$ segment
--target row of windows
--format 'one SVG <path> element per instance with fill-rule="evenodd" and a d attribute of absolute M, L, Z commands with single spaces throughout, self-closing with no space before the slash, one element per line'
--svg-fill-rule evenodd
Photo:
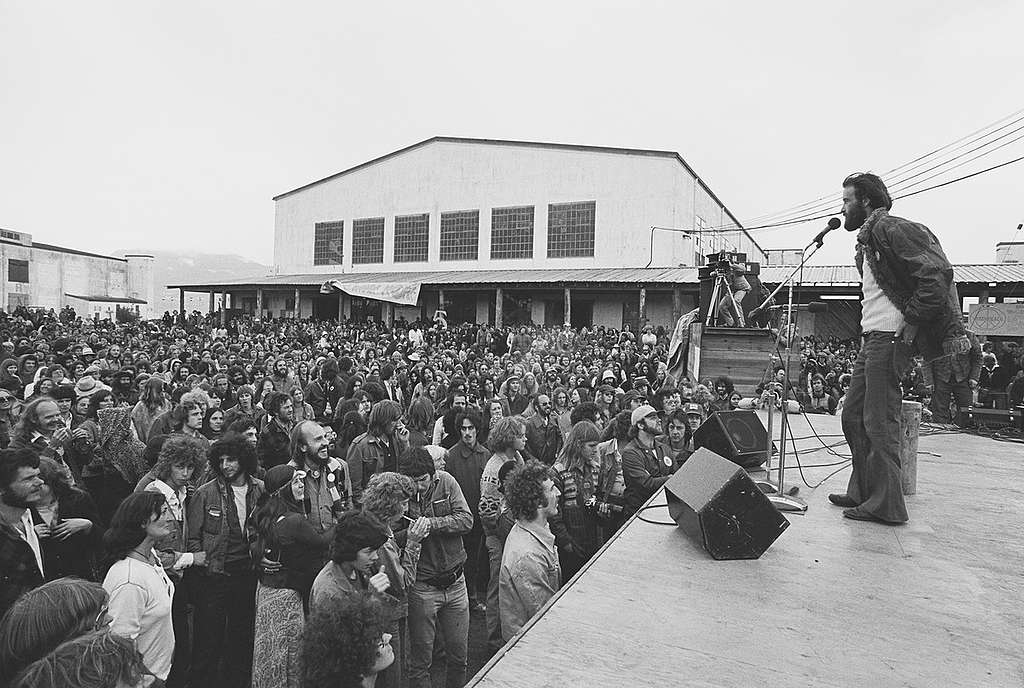
<path fill-rule="evenodd" d="M 593 257 L 595 244 L 595 201 L 548 205 L 547 258 Z M 533 257 L 534 221 L 534 206 L 523 206 L 492 209 L 490 259 L 528 259 Z M 479 259 L 479 209 L 442 213 L 440 221 L 440 261 L 475 260 Z M 424 262 L 428 260 L 430 214 L 395 216 L 394 262 Z M 383 264 L 385 218 L 361 218 L 352 222 L 352 264 Z M 342 265 L 343 258 L 344 221 L 315 223 L 313 265 Z"/>

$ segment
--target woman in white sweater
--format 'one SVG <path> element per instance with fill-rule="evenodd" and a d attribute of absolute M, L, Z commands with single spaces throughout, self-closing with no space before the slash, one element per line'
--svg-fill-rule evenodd
<path fill-rule="evenodd" d="M 102 584 L 109 595 L 109 613 L 112 618 L 111 631 L 134 640 L 148 670 L 159 679 L 166 680 L 171 666 L 175 643 L 171 613 L 174 586 L 164 571 L 153 545 L 169 534 L 165 512 L 167 508 L 165 496 L 157 491 L 131 494 L 122 502 L 112 517 L 110 527 L 103 538 L 109 562 L 113 562 Z"/>

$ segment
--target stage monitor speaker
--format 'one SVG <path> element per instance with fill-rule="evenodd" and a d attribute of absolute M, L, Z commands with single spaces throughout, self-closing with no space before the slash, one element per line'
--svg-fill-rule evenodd
<path fill-rule="evenodd" d="M 764 464 L 767 458 L 766 454 L 767 432 L 756 413 L 751 410 L 716 411 L 694 432 L 694 448 L 706 448 L 745 468 L 755 468 Z"/>
<path fill-rule="evenodd" d="M 789 521 L 777 510 L 744 470 L 728 460 L 705 448 L 691 455 L 665 485 L 668 508 L 673 519 L 691 538 L 698 539 L 709 554 L 717 560 L 758 559 L 789 525 Z"/>

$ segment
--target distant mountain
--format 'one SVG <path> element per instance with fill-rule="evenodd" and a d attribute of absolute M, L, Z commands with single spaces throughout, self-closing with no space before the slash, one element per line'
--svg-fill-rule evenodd
<path fill-rule="evenodd" d="M 165 311 L 175 311 L 179 308 L 178 291 L 165 289 L 169 284 L 200 283 L 266 275 L 270 273 L 271 267 L 237 255 L 225 254 L 208 254 L 192 252 L 156 251 L 145 249 L 122 249 L 112 254 L 121 257 L 130 253 L 143 253 L 155 256 L 154 275 L 157 300 L 155 311 L 158 316 Z M 210 306 L 208 295 L 186 293 L 186 309 L 206 312 Z"/>

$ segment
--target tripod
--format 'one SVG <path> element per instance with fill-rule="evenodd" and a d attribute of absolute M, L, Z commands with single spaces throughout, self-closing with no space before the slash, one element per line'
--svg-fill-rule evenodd
<path fill-rule="evenodd" d="M 745 327 L 745 320 L 742 312 L 742 308 L 736 303 L 734 294 L 729 284 L 726 272 L 718 270 L 708 309 L 705 325 L 709 327 L 718 326 L 718 304 L 721 299 L 723 293 L 728 294 L 729 301 L 736 319 L 735 326 L 740 327 Z"/>

